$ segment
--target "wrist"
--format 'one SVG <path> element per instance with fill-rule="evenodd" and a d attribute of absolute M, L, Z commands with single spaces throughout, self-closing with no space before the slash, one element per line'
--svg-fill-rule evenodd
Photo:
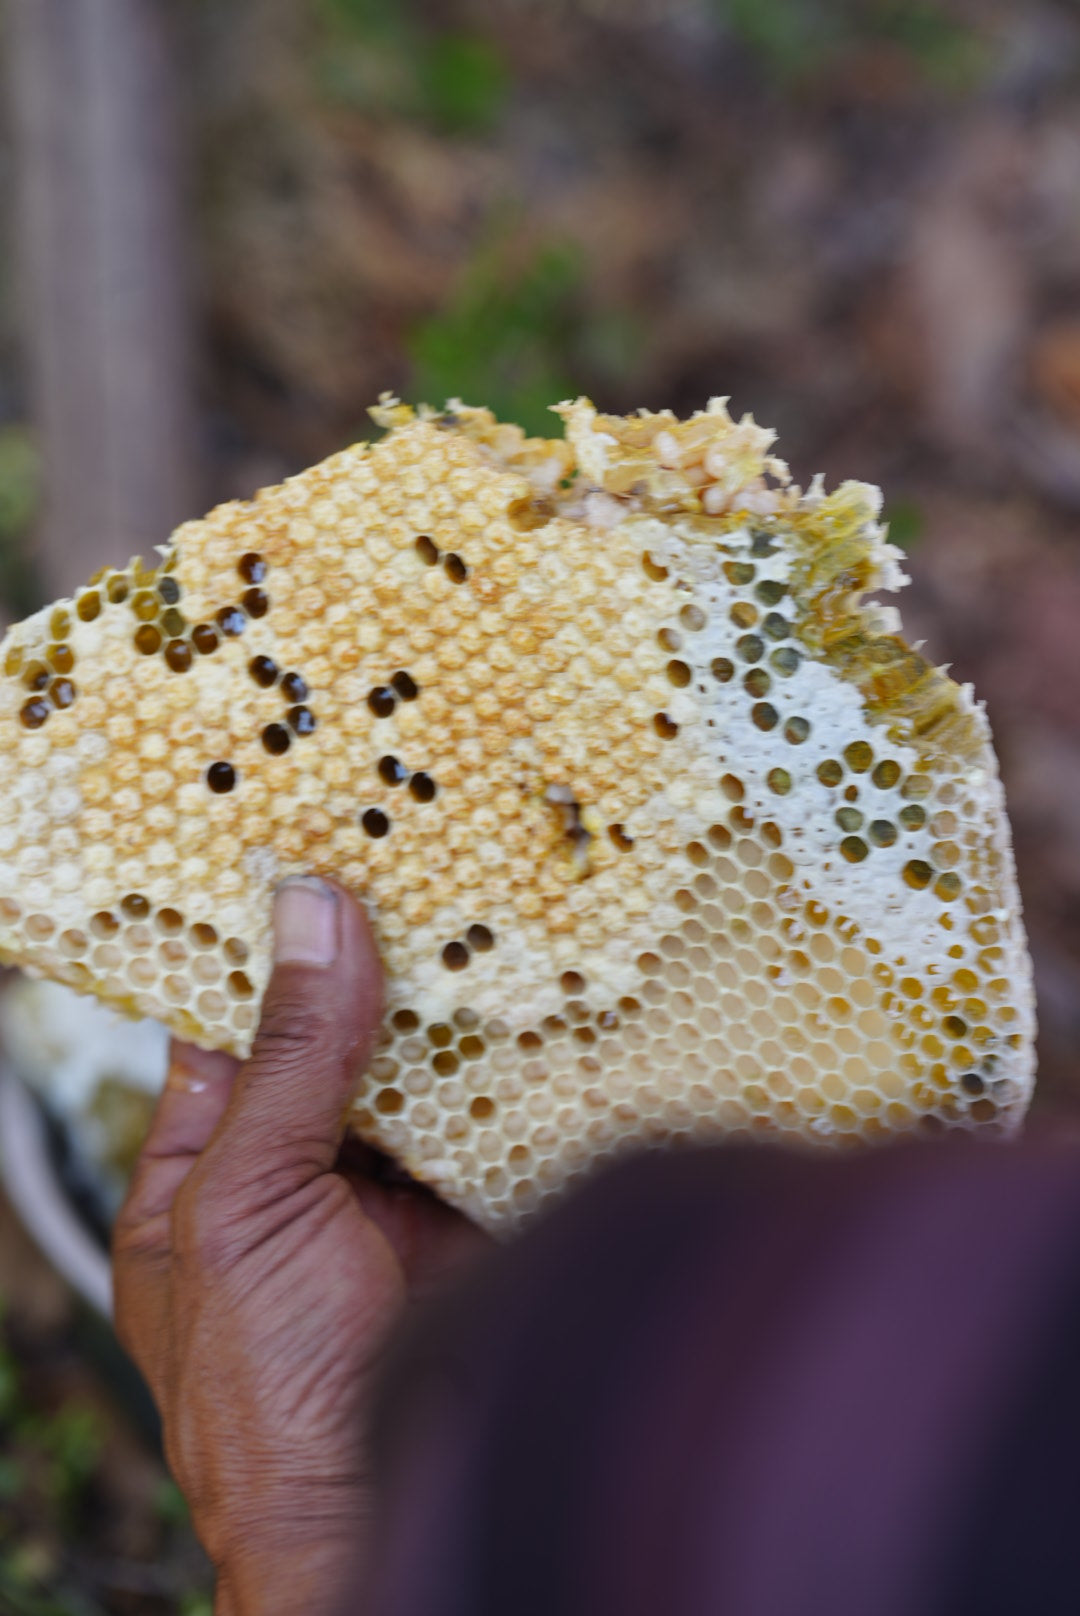
<path fill-rule="evenodd" d="M 352 1533 L 327 1536 L 314 1527 L 310 1536 L 293 1535 L 290 1541 L 279 1540 L 265 1550 L 252 1545 L 239 1549 L 216 1567 L 215 1616 L 293 1616 L 300 1610 L 307 1616 L 341 1616 L 342 1610 L 355 1608 L 350 1595 L 356 1589 L 367 1547 L 361 1530 L 354 1527 Z"/>
<path fill-rule="evenodd" d="M 354 1604 L 346 1598 L 356 1585 L 366 1559 L 370 1510 L 367 1489 L 356 1488 L 327 1501 L 316 1488 L 298 1493 L 290 1510 L 234 1522 L 230 1528 L 205 1534 L 214 1541 L 205 1543 L 218 1575 L 214 1616 L 293 1616 L 302 1609 L 306 1616 L 336 1616 Z"/>

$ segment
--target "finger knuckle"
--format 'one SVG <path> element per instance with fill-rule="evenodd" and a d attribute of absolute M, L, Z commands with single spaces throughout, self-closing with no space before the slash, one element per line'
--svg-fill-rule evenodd
<path fill-rule="evenodd" d="M 296 988 L 278 994 L 265 1008 L 256 1041 L 255 1058 L 272 1053 L 277 1059 L 302 1058 L 309 1050 L 322 1044 L 334 1030 L 334 1020 L 318 998 L 306 997 Z"/>
<path fill-rule="evenodd" d="M 209 1279 L 228 1271 L 235 1263 L 237 1244 L 237 1219 L 226 1194 L 212 1182 L 203 1182 L 193 1176 L 194 1181 L 189 1181 L 177 1196 L 172 1215 L 172 1240 L 174 1257 L 181 1270 Z"/>

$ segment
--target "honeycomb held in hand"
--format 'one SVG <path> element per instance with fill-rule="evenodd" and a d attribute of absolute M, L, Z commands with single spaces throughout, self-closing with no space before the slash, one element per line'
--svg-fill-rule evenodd
<path fill-rule="evenodd" d="M 249 1047 L 269 966 L 271 891 L 290 872 L 332 874 L 369 902 L 390 976 L 386 1026 L 352 1112 L 357 1130 L 492 1229 L 504 1228 L 627 1142 L 740 1133 L 867 1140 L 919 1126 L 1016 1125 L 1032 1084 L 1033 1000 L 1002 792 L 982 707 L 899 638 L 897 616 L 863 597 L 904 583 L 869 486 L 793 488 L 766 432 L 716 402 L 692 419 L 600 417 L 586 401 L 562 407 L 566 440 L 529 439 L 478 409 L 415 413 L 389 399 L 374 414 L 388 435 L 176 531 L 158 566 L 103 573 L 76 597 L 14 626 L 0 649 L 0 947 L 4 958 L 171 1026 L 180 1037 L 242 1053 Z"/>

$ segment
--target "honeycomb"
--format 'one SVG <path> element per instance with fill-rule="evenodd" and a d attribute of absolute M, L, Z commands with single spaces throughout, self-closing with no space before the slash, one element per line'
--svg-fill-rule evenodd
<path fill-rule="evenodd" d="M 897 615 L 870 598 L 906 582 L 880 523 L 880 494 L 864 484 L 794 486 L 766 431 L 717 400 L 692 418 L 601 416 L 586 399 L 560 407 L 565 437 L 532 440 L 479 409 L 411 410 L 387 398 L 373 414 L 386 435 L 177 531 L 154 564 L 101 573 L 81 593 L 14 626 L 0 647 L 0 954 L 208 1047 L 248 1051 L 269 969 L 271 892 L 291 872 L 334 875 L 369 905 L 389 975 L 387 1018 L 350 1113 L 356 1130 L 496 1233 L 526 1218 L 599 1160 L 637 1143 L 733 1135 L 854 1143 L 921 1128 L 1015 1129 L 1032 1089 L 1034 1008 L 1007 822 L 986 716 L 970 695 L 901 640 Z"/>

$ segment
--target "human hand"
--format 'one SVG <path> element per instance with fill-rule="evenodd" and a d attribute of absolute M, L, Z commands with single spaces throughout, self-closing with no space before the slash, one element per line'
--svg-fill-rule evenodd
<path fill-rule="evenodd" d="M 484 1239 L 469 1223 L 417 1188 L 384 1184 L 337 1170 L 343 1113 L 352 1078 L 370 1053 L 382 1005 L 382 973 L 366 918 L 347 894 L 325 882 L 286 882 L 275 904 L 275 965 L 252 1055 L 245 1064 L 174 1042 L 168 1079 L 114 1235 L 117 1332 L 145 1374 L 162 1415 L 167 1458 L 192 1511 L 195 1527 L 218 1573 L 218 1616 L 335 1610 L 351 1573 L 362 1564 L 371 1503 L 366 1447 L 366 1413 L 374 1369 L 387 1334 L 413 1291 L 427 1287 Z"/>

